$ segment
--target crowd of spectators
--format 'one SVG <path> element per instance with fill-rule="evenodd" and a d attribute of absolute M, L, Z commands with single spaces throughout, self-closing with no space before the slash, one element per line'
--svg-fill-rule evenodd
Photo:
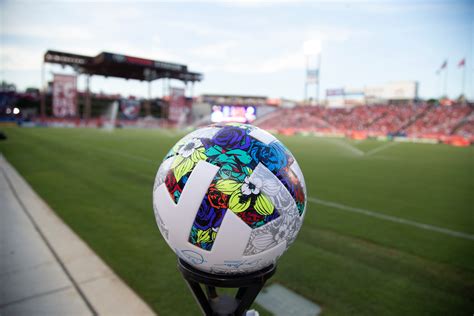
<path fill-rule="evenodd" d="M 408 125 L 415 120 L 421 115 L 428 109 L 428 104 L 419 104 L 417 105 L 394 105 L 382 106 L 383 115 L 377 120 L 373 122 L 367 127 L 368 131 L 382 135 L 393 135 L 402 132 L 403 128 Z"/>
<path fill-rule="evenodd" d="M 472 141 L 470 142 L 474 142 L 474 112 L 471 111 L 471 114 L 463 120 L 456 130 L 455 130 L 453 134 L 456 135 L 463 137 L 470 140 Z"/>
<path fill-rule="evenodd" d="M 351 109 L 326 109 L 324 114 L 324 118 L 331 126 L 337 130 L 342 130 L 361 131 L 365 130 L 374 122 L 381 118 L 385 113 L 385 109 L 380 106 L 373 106 L 369 107 L 363 106 L 359 106 Z"/>
<path fill-rule="evenodd" d="M 318 106 L 305 106 L 288 109 L 281 109 L 261 119 L 256 123 L 262 128 L 281 131 L 290 130 L 294 132 L 321 132 L 342 133 L 363 132 L 370 136 L 380 136 L 401 135 L 411 137 L 438 137 L 454 135 L 462 136 L 468 139 L 474 139 L 474 107 L 470 105 L 460 105 L 445 106 L 429 105 L 425 103 L 415 104 L 381 105 L 359 106 L 351 108 L 333 108 Z"/>
<path fill-rule="evenodd" d="M 330 130 L 331 128 L 330 124 L 323 119 L 324 108 L 320 107 L 297 107 L 295 108 L 278 110 L 270 114 L 261 121 L 258 125 L 263 128 L 271 130 L 280 129 L 293 129 L 296 131 L 309 131 Z"/>
<path fill-rule="evenodd" d="M 455 105 L 453 106 L 441 106 L 433 107 L 411 125 L 406 128 L 406 133 L 414 137 L 422 137 L 428 135 L 450 135 L 456 132 L 456 129 L 462 121 L 464 119 L 473 111 L 472 107 L 465 105 Z"/>

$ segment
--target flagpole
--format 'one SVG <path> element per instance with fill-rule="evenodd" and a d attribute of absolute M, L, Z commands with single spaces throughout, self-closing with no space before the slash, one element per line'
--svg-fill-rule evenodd
<path fill-rule="evenodd" d="M 438 90 L 440 94 L 439 94 L 442 99 L 443 95 L 443 72 L 441 69 L 438 74 Z"/>
<path fill-rule="evenodd" d="M 307 75 L 308 77 L 309 61 L 309 57 L 310 56 L 306 55 L 306 65 L 305 76 L 304 83 L 305 81 L 304 97 L 304 101 L 305 105 L 307 105 L 308 97 L 308 80 Z"/>
<path fill-rule="evenodd" d="M 438 91 L 438 93 L 442 94 L 442 92 L 440 92 L 441 88 L 440 74 L 440 70 L 438 70 L 435 72 L 436 80 L 436 91 Z"/>
<path fill-rule="evenodd" d="M 320 85 L 320 74 L 321 74 L 320 70 L 321 64 L 321 52 L 319 52 L 318 57 L 318 69 L 317 78 L 316 99 L 316 105 L 319 105 L 320 101 L 319 102 Z"/>
<path fill-rule="evenodd" d="M 447 65 L 445 69 L 444 84 L 444 97 L 448 98 L 446 97 L 448 97 L 447 92 L 447 82 L 448 74 L 448 70 Z"/>
<path fill-rule="evenodd" d="M 466 69 L 465 60 L 463 66 L 462 84 L 462 94 L 463 96 L 465 100 L 466 98 L 465 85 Z"/>

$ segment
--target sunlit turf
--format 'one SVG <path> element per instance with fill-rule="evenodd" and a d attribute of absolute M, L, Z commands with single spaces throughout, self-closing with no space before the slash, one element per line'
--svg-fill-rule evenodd
<path fill-rule="evenodd" d="M 112 133 L 93 129 L 30 129 L 6 128 L 8 140 L 0 142 L 0 150 L 51 206 L 119 275 L 161 315 L 197 315 L 199 310 L 177 269 L 175 256 L 163 240 L 156 226 L 151 205 L 151 192 L 155 174 L 163 156 L 183 133 L 153 130 L 117 130 Z M 390 315 L 438 314 L 443 315 L 471 315 L 474 311 L 474 241 L 309 202 L 303 228 L 296 242 L 280 260 L 277 273 L 270 282 L 278 282 L 321 305 L 324 315 Z M 354 141 L 338 139 L 295 136 L 280 138 L 293 152 L 304 172 L 309 196 L 323 200 L 382 213 L 400 218 L 474 235 L 474 147 L 462 148 L 439 145 L 396 143 L 372 154 L 364 154 L 388 143 L 376 141 Z"/>

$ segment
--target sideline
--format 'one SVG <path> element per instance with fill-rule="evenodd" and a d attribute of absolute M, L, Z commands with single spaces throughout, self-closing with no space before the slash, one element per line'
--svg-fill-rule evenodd
<path fill-rule="evenodd" d="M 468 240 L 474 240 L 474 235 L 462 232 L 452 230 L 428 224 L 426 224 L 406 219 L 394 216 L 383 214 L 382 213 L 360 208 L 353 207 L 338 203 L 329 201 L 327 201 L 312 197 L 308 197 L 308 201 L 318 204 L 342 210 L 356 213 L 365 215 L 376 218 L 401 224 L 412 226 L 417 228 L 440 233 L 454 237 L 460 238 Z"/>
<path fill-rule="evenodd" d="M 80 304 L 78 300 L 82 300 L 91 315 L 156 315 L 149 306 L 95 254 L 93 250 L 73 232 L 37 194 L 5 158 L 0 153 L 0 167 L 4 201 L 0 202 L 0 207 L 5 226 L 5 246 L 14 249 L 19 246 L 21 247 L 4 258 L 7 266 L 2 266 L 1 281 L 10 290 L 0 305 L 0 314 L 20 314 L 33 309 L 39 313 L 52 314 L 89 314 L 80 309 Z M 41 270 L 35 263 L 41 263 Z"/>

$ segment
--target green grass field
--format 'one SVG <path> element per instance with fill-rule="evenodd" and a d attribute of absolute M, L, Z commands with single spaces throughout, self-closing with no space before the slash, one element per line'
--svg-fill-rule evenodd
<path fill-rule="evenodd" d="M 310 199 L 304 225 L 296 242 L 280 260 L 277 273 L 270 281 L 280 283 L 321 305 L 324 315 L 421 315 L 472 315 L 474 311 L 474 240 L 470 239 L 474 234 L 474 147 L 460 148 L 438 145 L 378 142 L 294 136 L 280 138 L 292 151 L 304 172 Z M 163 156 L 182 134 L 153 130 L 118 130 L 112 133 L 91 129 L 33 129 L 5 128 L 8 140 L 0 142 L 0 150 L 56 212 L 140 295 L 161 315 L 195 315 L 200 312 L 176 267 L 176 258 L 162 238 L 156 226 L 152 208 L 152 188 L 154 177 Z M 353 207 L 391 217 L 374 217 L 372 213 L 353 212 Z M 414 222 L 429 225 L 422 227 L 410 224 Z M 452 232 L 465 235 L 453 236 Z M 449 230 L 440 232 L 436 228 Z"/>

